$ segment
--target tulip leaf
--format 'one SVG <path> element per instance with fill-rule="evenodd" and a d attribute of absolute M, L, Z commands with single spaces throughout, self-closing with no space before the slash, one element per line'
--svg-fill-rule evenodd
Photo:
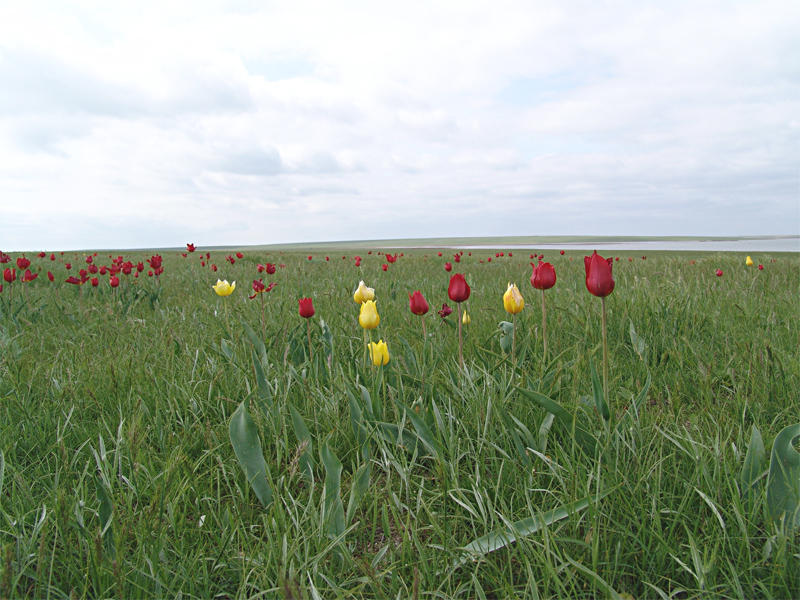
<path fill-rule="evenodd" d="M 632 320 L 630 320 L 630 329 L 629 327 L 631 343 L 634 349 L 637 354 L 644 363 L 647 364 L 647 358 L 646 345 L 643 339 L 638 336 L 635 330 L 634 325 Z"/>
<path fill-rule="evenodd" d="M 772 518 L 780 518 L 785 515 L 786 522 L 790 529 L 800 527 L 800 454 L 794 449 L 793 445 L 800 436 L 800 423 L 786 427 L 780 431 L 773 444 L 767 483 L 766 497 L 768 512 Z"/>
<path fill-rule="evenodd" d="M 323 347 L 326 357 L 326 359 L 331 360 L 333 355 L 334 345 L 334 339 L 330 328 L 324 320 L 320 318 L 321 339 L 322 337 Z"/>
<path fill-rule="evenodd" d="M 475 540 L 463 548 L 464 555 L 455 561 L 454 566 L 458 566 L 479 555 L 484 555 L 503 548 L 520 538 L 530 535 L 551 524 L 585 509 L 591 504 L 595 503 L 617 489 L 617 486 L 550 511 L 543 514 L 526 518 L 494 531 Z"/>
<path fill-rule="evenodd" d="M 310 433 L 304 421 L 299 413 L 293 405 L 287 402 L 291 415 L 294 431 L 302 449 L 300 453 L 299 461 L 302 469 L 304 478 L 309 482 L 313 482 L 313 441 Z"/>
<path fill-rule="evenodd" d="M 266 378 L 262 364 L 257 355 L 255 349 L 251 349 L 251 353 L 257 382 L 258 396 L 259 400 L 264 402 L 267 408 L 271 408 L 273 403 L 272 391 Z"/>
<path fill-rule="evenodd" d="M 371 470 L 371 462 L 364 462 L 358 469 L 354 475 L 349 498 L 345 521 L 347 523 L 351 523 L 359 502 L 364 496 L 369 485 Z"/>
<path fill-rule="evenodd" d="M 241 322 L 246 334 L 254 349 L 258 357 L 266 364 L 266 350 L 264 342 L 254 331 L 246 321 L 242 318 Z"/>
<path fill-rule="evenodd" d="M 409 453 L 413 453 L 419 450 L 420 440 L 414 433 L 408 430 L 400 428 L 398 425 L 384 422 L 377 422 L 378 431 L 383 438 L 389 443 L 400 446 L 406 449 Z"/>
<path fill-rule="evenodd" d="M 757 427 L 753 424 L 751 436 L 740 477 L 741 492 L 742 497 L 746 504 L 751 505 L 761 492 L 761 475 L 764 467 L 765 459 L 765 450 L 763 440 Z"/>
<path fill-rule="evenodd" d="M 610 417 L 610 413 L 604 394 L 604 390 L 600 383 L 598 375 L 593 362 L 590 359 L 590 364 L 591 378 L 594 398 L 597 409 L 604 421 L 609 421 Z"/>
<path fill-rule="evenodd" d="M 418 437 L 434 458 L 438 460 L 441 456 L 441 448 L 425 421 L 414 411 L 399 400 L 395 400 L 397 406 L 404 410 L 412 424 Z"/>
<path fill-rule="evenodd" d="M 548 414 L 542 422 L 538 432 L 539 440 L 539 452 L 543 454 L 546 452 L 547 442 L 547 438 L 553 422 L 556 416 L 552 413 L 548 413 Z"/>
<path fill-rule="evenodd" d="M 373 406 L 371 397 L 369 392 L 365 386 L 359 385 L 361 391 L 361 395 L 364 406 L 369 420 L 375 420 L 375 415 L 373 411 Z"/>
<path fill-rule="evenodd" d="M 323 494 L 324 502 L 323 507 L 326 526 L 326 532 L 330 539 L 334 539 L 342 535 L 345 530 L 345 517 L 340 488 L 343 465 L 329 446 L 328 439 L 323 442 L 320 451 L 320 458 L 326 470 L 325 490 Z"/>
<path fill-rule="evenodd" d="M 573 436 L 576 443 L 587 453 L 594 453 L 597 441 L 591 433 L 579 424 L 574 415 L 570 413 L 558 403 L 544 395 L 532 390 L 517 387 L 516 389 L 528 398 L 552 414 L 568 429 Z"/>
<path fill-rule="evenodd" d="M 501 348 L 505 353 L 511 353 L 513 342 L 513 334 L 514 326 L 512 322 L 502 321 L 498 324 L 501 331 L 499 340 Z"/>
<path fill-rule="evenodd" d="M 231 418 L 229 429 L 230 438 L 237 458 L 249 483 L 264 507 L 268 507 L 273 502 L 273 495 L 271 487 L 267 479 L 266 464 L 263 455 L 257 428 L 247 409 L 245 400 L 239 406 Z"/>
<path fill-rule="evenodd" d="M 353 434 L 360 448 L 363 447 L 367 441 L 369 436 L 363 422 L 363 418 L 361 409 L 359 405 L 351 391 L 347 389 L 348 400 L 350 411 L 351 425 L 353 430 Z"/>
<path fill-rule="evenodd" d="M 2 492 L 4 481 L 5 463 L 4 454 L 2 450 L 0 450 L 0 494 Z"/>

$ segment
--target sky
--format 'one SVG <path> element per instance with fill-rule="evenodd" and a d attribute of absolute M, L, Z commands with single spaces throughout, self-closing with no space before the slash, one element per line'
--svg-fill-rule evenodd
<path fill-rule="evenodd" d="M 132 1 L 0 3 L 0 250 L 175 247 L 191 242 L 203 246 L 424 237 L 530 235 L 735 236 L 800 234 L 800 2 L 788 1 L 452 1 Z"/>

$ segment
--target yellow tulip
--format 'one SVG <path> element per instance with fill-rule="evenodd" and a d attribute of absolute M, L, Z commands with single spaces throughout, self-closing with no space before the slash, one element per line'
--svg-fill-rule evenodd
<path fill-rule="evenodd" d="M 228 284 L 227 280 L 222 281 L 218 280 L 216 285 L 211 286 L 219 296 L 229 296 L 235 289 L 236 284 L 235 280 L 232 284 Z"/>
<path fill-rule="evenodd" d="M 754 264 L 750 256 L 747 256 L 746 260 L 746 264 L 747 266 L 751 266 Z"/>
<path fill-rule="evenodd" d="M 357 303 L 362 304 L 367 301 L 374 300 L 375 295 L 374 293 L 374 289 L 366 286 L 363 280 L 359 282 L 359 286 L 354 295 L 354 301 Z"/>
<path fill-rule="evenodd" d="M 509 283 L 508 288 L 503 297 L 503 299 L 505 310 L 511 314 L 516 314 L 522 311 L 524 307 L 524 300 L 521 294 L 515 284 Z"/>
<path fill-rule="evenodd" d="M 361 306 L 359 321 L 360 326 L 365 329 L 374 329 L 378 326 L 380 319 L 379 315 L 378 315 L 375 301 L 371 300 L 366 300 Z"/>
<path fill-rule="evenodd" d="M 465 309 L 462 316 L 462 324 L 467 325 L 471 323 L 471 319 L 466 310 L 467 309 Z"/>
<path fill-rule="evenodd" d="M 374 365 L 379 366 L 388 364 L 390 358 L 387 346 L 384 341 L 380 339 L 378 343 L 370 342 L 368 345 L 370 356 Z"/>

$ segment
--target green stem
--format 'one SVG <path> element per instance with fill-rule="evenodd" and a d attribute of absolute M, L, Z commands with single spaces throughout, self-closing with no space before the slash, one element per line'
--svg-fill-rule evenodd
<path fill-rule="evenodd" d="M 458 306 L 458 326 L 459 348 L 459 362 L 462 372 L 464 368 L 463 361 L 463 355 L 462 328 L 462 321 L 461 304 L 459 301 Z"/>
<path fill-rule="evenodd" d="M 605 302 L 605 297 L 601 297 L 602 307 L 602 325 L 603 347 L 603 381 L 604 397 L 607 404 L 609 403 L 608 390 L 608 358 L 607 335 L 606 307 Z"/>
<path fill-rule="evenodd" d="M 547 358 L 547 347 L 546 324 L 546 310 L 544 289 L 542 289 L 542 320 L 543 342 L 543 351 L 545 365 Z"/>
<path fill-rule="evenodd" d="M 516 368 L 515 353 L 515 347 L 516 325 L 515 320 L 517 315 L 512 314 L 512 378 L 513 376 L 513 372 Z"/>

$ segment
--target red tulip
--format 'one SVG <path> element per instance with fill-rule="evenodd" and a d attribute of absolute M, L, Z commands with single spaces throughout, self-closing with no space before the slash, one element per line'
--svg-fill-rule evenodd
<path fill-rule="evenodd" d="M 237 251 L 236 256 L 238 259 L 242 259 L 243 257 L 243 253 Z"/>
<path fill-rule="evenodd" d="M 154 274 L 152 270 L 148 270 L 148 273 L 147 273 L 149 277 L 153 277 L 153 273 Z"/>
<path fill-rule="evenodd" d="M 368 250 L 368 255 L 371 255 L 372 253 L 371 249 L 369 252 Z"/>
<path fill-rule="evenodd" d="M 205 267 L 206 266 L 206 262 L 203 260 L 201 260 L 200 265 L 201 263 L 201 267 Z"/>
<path fill-rule="evenodd" d="M 97 287 L 99 284 L 99 279 L 97 278 L 91 278 L 91 283 L 92 287 Z"/>
<path fill-rule="evenodd" d="M 144 263 L 140 262 L 136 265 L 136 271 L 140 273 L 144 271 Z"/>
<path fill-rule="evenodd" d="M 190 254 L 191 253 L 195 252 L 196 248 L 194 244 L 190 243 L 187 243 L 187 250 Z"/>
<path fill-rule="evenodd" d="M 3 278 L 7 283 L 11 283 L 16 280 L 16 269 L 10 268 L 6 268 L 3 274 Z"/>
<path fill-rule="evenodd" d="M 562 249 L 560 252 L 560 255 L 564 255 L 565 253 L 564 249 L 563 251 Z"/>
<path fill-rule="evenodd" d="M 207 259 L 205 260 L 210 260 L 210 254 L 211 253 L 207 252 L 205 258 Z"/>
<path fill-rule="evenodd" d="M 47 275 L 48 279 L 52 282 L 54 282 L 54 275 L 49 271 L 48 270 Z"/>
<path fill-rule="evenodd" d="M 429 306 L 420 291 L 416 290 L 413 294 L 409 293 L 409 307 L 412 313 L 419 316 L 425 315 L 429 310 Z"/>
<path fill-rule="evenodd" d="M 312 257 L 314 256 L 310 255 L 306 258 L 310 261 L 314 258 Z"/>
<path fill-rule="evenodd" d="M 88 269 L 89 273 L 93 274 L 97 274 L 99 270 L 97 266 L 93 264 L 91 264 Z"/>
<path fill-rule="evenodd" d="M 642 260 L 646 260 L 646 256 L 642 256 Z"/>
<path fill-rule="evenodd" d="M 461 255 L 459 254 L 455 254 L 454 257 L 454 259 L 456 263 L 460 263 Z"/>
<path fill-rule="evenodd" d="M 216 264 L 212 264 L 211 267 L 212 271 L 215 272 L 217 271 L 217 266 Z"/>
<path fill-rule="evenodd" d="M 257 264 L 257 272 L 260 273 L 264 272 L 266 269 L 266 267 L 265 266 L 261 264 Z"/>
<path fill-rule="evenodd" d="M 127 262 L 122 265 L 122 266 L 121 270 L 124 275 L 130 275 L 132 271 L 133 267 L 132 263 L 128 262 Z"/>
<path fill-rule="evenodd" d="M 309 319 L 314 316 L 315 312 L 313 304 L 312 298 L 304 298 L 299 300 L 299 312 L 300 316 L 304 318 Z"/>
<path fill-rule="evenodd" d="M 46 253 L 44 252 L 40 252 L 38 255 L 39 258 L 44 258 L 46 255 Z"/>
<path fill-rule="evenodd" d="M 615 282 L 612 275 L 612 258 L 605 259 L 594 251 L 592 257 L 586 256 L 584 260 L 586 275 L 586 286 L 588 291 L 595 296 L 603 298 L 609 295 L 613 292 L 615 286 Z"/>
<path fill-rule="evenodd" d="M 531 283 L 534 288 L 544 290 L 552 288 L 556 282 L 556 275 L 554 267 L 551 263 L 542 263 L 540 260 L 538 266 L 531 264 L 534 268 L 531 278 Z"/>
<path fill-rule="evenodd" d="M 468 252 L 468 256 L 472 256 L 472 253 L 470 252 Z"/>
<path fill-rule="evenodd" d="M 723 271 L 721 269 L 717 269 L 716 272 L 716 276 L 721 277 L 723 276 Z"/>
<path fill-rule="evenodd" d="M 119 278 L 117 276 L 113 275 L 112 275 L 109 280 L 109 285 L 113 288 L 115 288 L 119 286 L 120 282 Z"/>
<path fill-rule="evenodd" d="M 444 267 L 447 272 L 450 272 L 452 269 L 452 265 L 450 262 L 446 262 Z"/>
<path fill-rule="evenodd" d="M 388 271 L 388 264 L 383 264 L 382 266 L 382 270 L 385 272 Z"/>
<path fill-rule="evenodd" d="M 617 262 L 619 262 L 619 257 L 616 257 L 615 260 Z"/>
<path fill-rule="evenodd" d="M 438 252 L 438 256 L 440 257 L 442 256 L 442 252 Z"/>
<path fill-rule="evenodd" d="M 90 254 L 90 256 L 87 256 L 85 260 L 86 264 L 92 264 L 93 262 L 93 258 Z"/>
<path fill-rule="evenodd" d="M 32 274 L 30 270 L 28 269 L 27 269 L 22 277 L 21 281 L 26 283 L 34 280 L 38 277 L 38 273 Z"/>
<path fill-rule="evenodd" d="M 763 270 L 764 266 L 763 268 L 763 264 L 759 264 L 758 267 L 759 270 Z"/>
<path fill-rule="evenodd" d="M 236 261 L 236 259 L 232 257 L 234 256 L 228 255 L 227 257 L 226 255 L 226 260 L 228 260 L 231 265 L 234 265 Z"/>
<path fill-rule="evenodd" d="M 458 303 L 468 300 L 471 290 L 465 279 L 463 274 L 457 273 L 451 277 L 448 289 L 448 295 L 451 300 Z"/>
<path fill-rule="evenodd" d="M 442 308 L 438 313 L 440 317 L 444 318 L 448 316 L 452 313 L 452 309 L 445 303 L 443 303 Z"/>
<path fill-rule="evenodd" d="M 80 279 L 76 277 L 72 276 L 71 276 L 65 280 L 67 284 L 68 283 L 75 285 L 83 285 L 89 280 L 88 277 L 82 276 Z"/>
<path fill-rule="evenodd" d="M 16 259 L 17 268 L 21 270 L 27 269 L 30 265 L 30 260 L 24 257 L 20 257 Z"/>
<path fill-rule="evenodd" d="M 276 271 L 276 267 L 274 264 L 268 263 L 265 266 L 266 273 L 270 275 L 274 274 Z"/>
<path fill-rule="evenodd" d="M 487 261 L 490 262 L 492 262 L 492 257 L 488 257 Z"/>
<path fill-rule="evenodd" d="M 360 267 L 361 265 L 361 260 L 358 256 L 355 261 L 355 265 L 356 267 Z"/>
<path fill-rule="evenodd" d="M 88 273 L 86 269 L 80 269 L 79 272 L 79 276 L 80 274 L 81 278 L 86 277 Z"/>
<path fill-rule="evenodd" d="M 155 255 L 150 258 L 151 259 L 146 259 L 151 269 L 156 269 L 161 267 L 162 263 L 162 257 L 159 255 Z"/>
<path fill-rule="evenodd" d="M 54 253 L 51 253 L 50 258 L 51 261 L 55 261 L 56 258 Z"/>
<path fill-rule="evenodd" d="M 99 272 L 101 275 L 105 275 L 107 273 L 107 269 L 104 265 L 99 268 Z"/>
<path fill-rule="evenodd" d="M 388 263 L 391 264 L 395 263 L 397 260 L 397 254 L 395 253 L 394 257 L 390 254 L 386 254 L 385 256 Z"/>
<path fill-rule="evenodd" d="M 326 262 L 330 260 L 329 257 L 330 256 L 326 256 L 325 258 Z"/>

